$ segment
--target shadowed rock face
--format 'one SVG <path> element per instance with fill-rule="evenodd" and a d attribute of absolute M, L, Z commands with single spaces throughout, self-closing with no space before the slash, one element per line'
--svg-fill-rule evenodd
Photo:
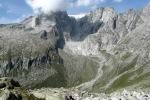
<path fill-rule="evenodd" d="M 78 86 L 79 89 L 84 89 L 90 90 L 95 92 L 104 91 L 111 91 L 132 85 L 137 86 L 143 86 L 143 82 L 149 83 L 144 77 L 149 76 L 149 70 L 145 70 L 149 68 L 149 25 L 149 5 L 142 10 L 138 11 L 131 9 L 124 13 L 118 13 L 112 8 L 100 8 L 88 14 L 84 17 L 80 19 L 75 19 L 68 16 L 66 12 L 54 12 L 48 15 L 43 14 L 31 17 L 18 24 L 0 25 L 0 77 L 9 76 L 13 77 L 18 80 L 25 86 L 31 88 L 50 87 L 67 87 Z M 0 84 L 1 88 L 5 84 Z M 140 82 L 139 80 L 144 80 Z"/>

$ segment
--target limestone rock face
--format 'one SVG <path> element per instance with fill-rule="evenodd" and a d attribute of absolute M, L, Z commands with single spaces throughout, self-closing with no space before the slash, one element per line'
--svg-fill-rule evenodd
<path fill-rule="evenodd" d="M 142 13 L 143 19 L 149 19 L 150 9 L 150 4 L 147 5 L 147 6 L 143 8 Z"/>
<path fill-rule="evenodd" d="M 78 21 L 80 27 L 78 28 L 79 30 L 79 32 L 77 33 L 79 41 L 75 42 L 66 42 L 66 47 L 64 48 L 73 49 L 71 50 L 77 54 L 82 55 L 83 53 L 80 52 L 84 52 L 84 54 L 85 56 L 86 52 L 89 52 L 88 55 L 97 52 L 101 49 L 104 50 L 108 50 L 106 51 L 111 52 L 112 49 L 118 42 L 120 40 L 129 33 L 144 22 L 139 11 L 138 11 L 131 9 L 128 11 L 124 13 L 118 13 L 112 8 L 100 8 L 96 10 L 92 12 L 91 12 L 84 17 L 79 20 Z M 86 46 L 87 44 L 87 48 Z M 79 49 L 81 50 L 78 50 Z"/>

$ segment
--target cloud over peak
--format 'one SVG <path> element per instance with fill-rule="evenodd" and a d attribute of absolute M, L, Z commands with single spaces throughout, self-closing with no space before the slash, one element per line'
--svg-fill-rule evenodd
<path fill-rule="evenodd" d="M 34 11 L 35 13 L 39 13 L 43 12 L 44 13 L 48 13 L 52 11 L 64 10 L 67 6 L 69 4 L 65 1 L 67 0 L 26 0 L 27 3 L 30 7 L 31 5 L 31 7 Z"/>
<path fill-rule="evenodd" d="M 86 6 L 95 5 L 105 1 L 106 0 L 77 0 L 76 4 L 77 2 L 77 6 Z"/>
<path fill-rule="evenodd" d="M 42 13 L 40 12 L 44 13 L 48 13 L 52 11 L 59 11 L 66 10 L 67 7 L 71 7 L 75 8 L 80 7 L 90 7 L 88 8 L 93 9 L 97 8 L 98 5 L 107 1 L 109 0 L 26 0 L 27 4 L 32 8 L 35 13 Z M 119 3 L 123 1 L 124 0 L 113 0 L 111 1 L 117 2 Z"/>

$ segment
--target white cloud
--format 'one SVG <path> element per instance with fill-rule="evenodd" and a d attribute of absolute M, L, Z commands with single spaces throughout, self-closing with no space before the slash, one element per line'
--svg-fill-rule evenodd
<path fill-rule="evenodd" d="M 101 3 L 107 1 L 105 0 L 77 0 L 73 2 L 70 1 L 72 0 L 26 0 L 27 4 L 29 4 L 36 14 L 37 13 L 41 12 L 48 13 L 52 11 L 65 10 L 68 6 L 71 7 L 77 7 L 84 6 L 84 7 L 88 6 L 92 9 L 96 7 L 96 5 L 100 4 Z"/>
<path fill-rule="evenodd" d="M 114 1 L 119 3 L 123 1 L 124 0 L 114 0 Z"/>
<path fill-rule="evenodd" d="M 105 1 L 106 0 L 77 0 L 76 5 L 79 6 L 87 6 L 96 5 Z"/>
<path fill-rule="evenodd" d="M 78 6 L 89 6 L 90 5 L 92 0 L 78 0 L 77 3 Z"/>
<path fill-rule="evenodd" d="M 48 13 L 52 11 L 63 10 L 68 6 L 68 2 L 65 0 L 26 0 L 27 3 L 31 6 L 35 13 L 44 12 L 44 13 Z"/>
<path fill-rule="evenodd" d="M 77 19 L 79 19 L 85 16 L 87 14 L 85 13 L 79 13 L 81 14 L 72 15 L 68 15 L 72 17 L 73 17 Z"/>

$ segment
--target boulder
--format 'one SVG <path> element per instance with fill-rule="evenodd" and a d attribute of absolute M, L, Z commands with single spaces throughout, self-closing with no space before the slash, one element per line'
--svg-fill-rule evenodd
<path fill-rule="evenodd" d="M 25 89 L 22 88 L 18 81 L 16 81 L 10 78 L 4 77 L 6 78 L 0 78 L 0 100 L 42 100 L 44 99 L 39 99 L 34 96 L 31 94 L 30 93 L 30 92 Z"/>
<path fill-rule="evenodd" d="M 0 89 L 4 88 L 5 86 L 6 88 L 6 84 L 4 83 L 0 83 Z"/>

